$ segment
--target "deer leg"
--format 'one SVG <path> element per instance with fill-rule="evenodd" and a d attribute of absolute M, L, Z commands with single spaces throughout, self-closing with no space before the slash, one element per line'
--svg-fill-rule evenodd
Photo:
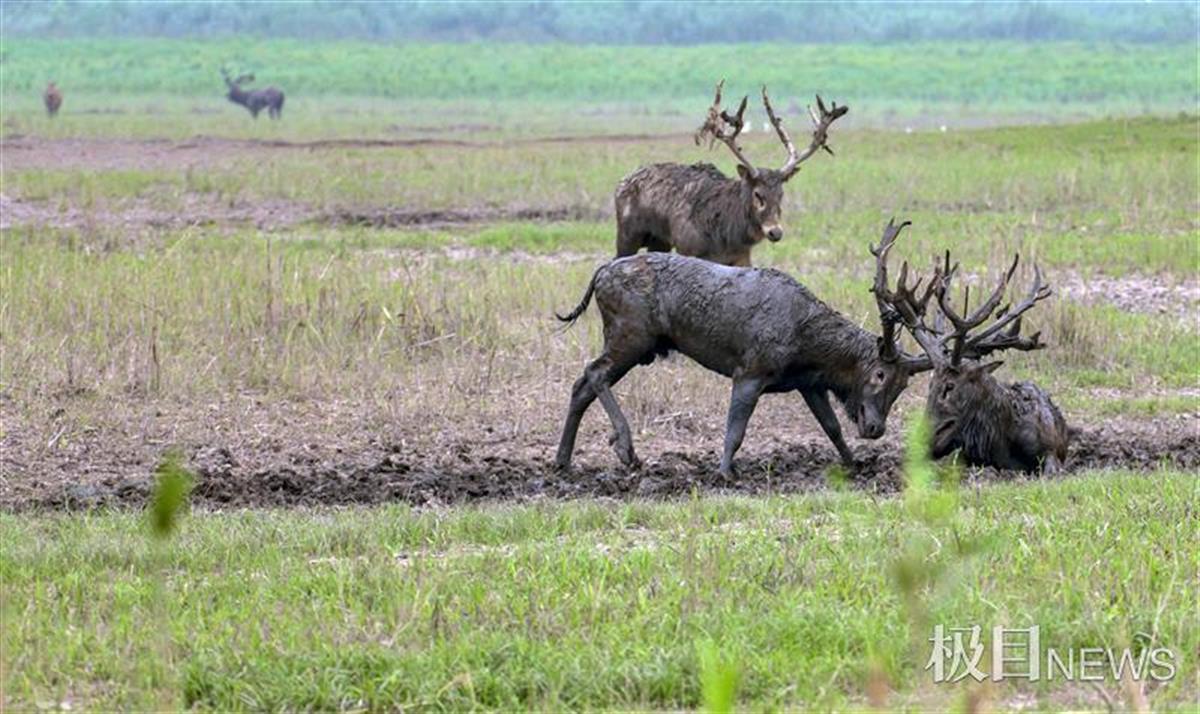
<path fill-rule="evenodd" d="M 584 373 L 593 391 L 608 415 L 614 430 L 613 447 L 622 463 L 628 468 L 636 468 L 639 464 L 633 448 L 630 428 L 626 419 L 610 389 L 636 362 L 621 366 L 611 366 L 611 361 L 602 357 L 587 368 Z"/>
<path fill-rule="evenodd" d="M 613 424 L 618 455 L 627 466 L 636 463 L 628 425 L 608 387 L 621 379 L 637 361 L 632 361 L 627 366 L 609 367 L 610 361 L 607 357 L 600 357 L 587 367 L 584 374 L 574 383 L 571 400 L 556 456 L 556 467 L 565 470 L 569 468 L 579 426 L 584 414 L 595 399 L 599 396 Z M 608 404 L 595 384 L 600 382 L 608 399 Z M 623 424 L 624 441 L 621 440 Z"/>
<path fill-rule="evenodd" d="M 631 228 L 627 219 L 623 220 L 620 216 L 619 211 L 622 210 L 618 206 L 618 226 L 616 246 L 616 257 L 624 257 L 637 253 L 641 246 L 639 238 Z"/>
<path fill-rule="evenodd" d="M 730 405 L 728 413 L 724 449 L 719 470 L 722 477 L 729 479 L 734 478 L 733 458 L 742 443 L 747 426 L 764 386 L 764 380 L 757 378 L 734 379 Z"/>
<path fill-rule="evenodd" d="M 828 437 L 833 443 L 839 454 L 844 465 L 853 469 L 856 465 L 853 454 L 844 440 L 841 430 L 840 423 L 829 401 L 828 393 L 824 391 L 806 390 L 800 390 L 807 405 Z"/>
<path fill-rule="evenodd" d="M 574 384 L 566 421 L 564 426 L 556 456 L 556 466 L 560 469 L 565 470 L 569 468 L 577 434 L 583 415 L 594 400 L 596 396 L 586 376 L 581 376 Z"/>

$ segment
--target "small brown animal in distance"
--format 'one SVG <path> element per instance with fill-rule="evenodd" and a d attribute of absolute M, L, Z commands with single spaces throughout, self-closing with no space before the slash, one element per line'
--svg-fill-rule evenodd
<path fill-rule="evenodd" d="M 925 410 L 932 429 L 931 453 L 935 460 L 959 451 L 967 464 L 1015 470 L 1057 472 L 1065 463 L 1071 433 L 1061 413 L 1046 391 L 1032 382 L 1002 383 L 992 375 L 1004 362 L 981 362 L 984 356 L 1005 349 L 1028 351 L 1044 348 L 1039 332 L 1027 338 L 1020 335 L 1022 315 L 1052 294 L 1036 265 L 1034 282 L 1026 296 L 1017 304 L 1000 306 L 1020 257 L 1016 256 L 989 297 L 964 317 L 954 308 L 948 295 L 958 265 L 951 267 L 949 252 L 919 298 L 920 279 L 912 286 L 907 285 L 907 263 L 902 267 L 895 293 L 886 288 L 886 267 L 878 267 L 875 292 L 881 311 L 890 308 L 895 319 L 905 324 L 931 361 L 934 369 Z M 931 329 L 923 320 L 931 297 L 936 297 L 939 316 Z M 895 239 L 880 245 L 877 258 L 882 265 Z M 965 292 L 963 313 L 967 313 L 969 289 Z M 993 317 L 993 323 L 972 335 Z"/>
<path fill-rule="evenodd" d="M 601 355 L 589 364 L 575 383 L 555 462 L 560 469 L 569 467 L 581 418 L 597 397 L 613 423 L 613 445 L 622 463 L 631 468 L 637 466 L 629 426 L 610 389 L 635 366 L 677 350 L 707 368 L 733 380 L 720 473 L 727 478 L 733 477 L 733 459 L 742 442 L 749 421 L 761 394 L 798 391 L 847 466 L 855 467 L 854 455 L 844 440 L 830 397 L 841 403 L 863 439 L 878 439 L 884 434 L 887 416 L 911 375 L 931 369 L 929 357 L 906 355 L 895 342 L 895 322 L 883 319 L 883 336 L 878 338 L 824 303 L 794 279 L 778 270 L 732 267 L 670 253 L 650 253 L 615 259 L 597 270 L 578 307 L 559 319 L 569 323 L 581 316 L 594 294 L 604 325 L 604 346 Z"/>
<path fill-rule="evenodd" d="M 761 96 L 772 127 L 789 154 L 786 163 L 778 170 L 754 167 L 736 142 L 745 125 L 744 115 L 748 99 L 744 97 L 736 113 L 731 114 L 720 107 L 724 79 L 716 87 L 716 96 L 704 123 L 694 137 L 698 145 L 707 137 L 710 147 L 718 141 L 726 145 L 738 161 L 738 178 L 729 178 L 709 162 L 690 165 L 663 163 L 642 166 L 620 181 L 614 197 L 617 225 L 616 256 L 632 255 L 644 247 L 650 251 L 671 251 L 728 265 L 749 266 L 751 249 L 765 238 L 773 242 L 782 239 L 781 212 L 784 184 L 798 171 L 800 164 L 822 148 L 832 154 L 826 144 L 828 130 L 833 121 L 846 114 L 849 108 L 835 104 L 828 108 L 818 95 L 817 111 L 809 110 L 815 127 L 808 148 L 798 151 L 772 106 L 765 86 Z"/>
<path fill-rule="evenodd" d="M 61 90 L 57 87 L 55 82 L 51 81 L 48 84 L 43 93 L 43 100 L 45 108 L 49 117 L 55 117 L 62 105 L 63 97 Z"/>

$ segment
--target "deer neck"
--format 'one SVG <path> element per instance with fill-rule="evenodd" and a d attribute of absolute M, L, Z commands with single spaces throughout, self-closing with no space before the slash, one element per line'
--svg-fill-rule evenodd
<path fill-rule="evenodd" d="M 835 398 L 845 406 L 856 407 L 860 398 L 861 386 L 869 377 L 878 358 L 877 338 L 830 309 L 826 320 L 815 326 L 816 330 L 806 330 L 815 345 L 815 362 L 820 365 L 818 383 L 833 394 Z"/>
<path fill-rule="evenodd" d="M 1007 397 L 1008 390 L 996 380 L 989 375 L 984 377 L 983 387 L 980 398 L 973 408 L 966 412 L 958 415 L 959 423 L 958 430 L 964 443 L 989 451 L 1004 447 L 1008 437 L 1012 432 L 1015 421 L 1014 405 Z"/>

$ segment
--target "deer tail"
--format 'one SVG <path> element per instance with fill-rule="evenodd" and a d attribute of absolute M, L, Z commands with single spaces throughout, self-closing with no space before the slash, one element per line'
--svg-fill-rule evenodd
<path fill-rule="evenodd" d="M 599 273 L 605 266 L 600 266 L 594 273 L 580 302 L 570 313 L 563 315 L 556 312 L 555 317 L 569 326 L 575 322 L 586 310 L 592 298 Z"/>

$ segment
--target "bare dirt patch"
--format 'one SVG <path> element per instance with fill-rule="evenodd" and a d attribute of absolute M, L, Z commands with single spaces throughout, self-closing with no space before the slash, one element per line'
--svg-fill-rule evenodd
<path fill-rule="evenodd" d="M 606 217 L 604 212 L 588 206 L 503 206 L 427 210 L 398 208 L 321 210 L 303 203 L 281 200 L 229 200 L 201 194 L 188 194 L 180 199 L 178 207 L 166 208 L 146 199 L 127 199 L 110 206 L 84 208 L 44 201 L 28 201 L 0 194 L 0 230 L 20 226 L 49 227 L 59 229 L 87 229 L 100 228 L 126 230 L 159 229 L 173 230 L 199 226 L 251 226 L 260 230 L 279 230 L 306 223 L 333 226 L 359 226 L 377 228 L 420 228 L 433 229 L 509 221 L 543 223 L 567 221 L 598 220 Z"/>
<path fill-rule="evenodd" d="M 1178 276 L 1131 274 L 1114 277 L 1101 274 L 1084 275 L 1076 271 L 1060 271 L 1056 277 L 1056 288 L 1064 295 L 1083 304 L 1110 304 L 1124 311 L 1147 314 L 1184 315 L 1192 325 L 1196 325 L 1196 316 L 1200 307 L 1200 280 L 1194 276 L 1182 278 Z"/>
<path fill-rule="evenodd" d="M 165 208 L 145 199 L 130 199 L 108 206 L 84 209 L 73 205 L 61 205 L 45 201 L 28 201 L 0 194 L 0 230 L 21 226 L 84 230 L 103 229 L 120 231 L 171 230 L 201 226 L 252 226 L 261 230 L 277 230 L 315 219 L 319 216 L 315 210 L 303 204 L 280 200 L 219 200 L 212 196 L 189 194 L 181 198 L 177 207 Z"/>
<path fill-rule="evenodd" d="M 505 221 L 544 222 L 599 220 L 606 217 L 604 212 L 589 206 L 576 205 L 556 207 L 500 207 L 426 210 L 382 209 L 361 211 L 341 210 L 326 214 L 319 220 L 332 225 L 353 225 L 380 228 L 415 227 L 431 227 Z"/>
<path fill-rule="evenodd" d="M 147 139 L 77 138 L 50 139 L 31 135 L 9 134 L 0 139 L 0 153 L 4 158 L 5 170 L 171 170 L 184 171 L 189 168 L 226 165 L 231 161 L 252 157 L 255 151 L 319 151 L 326 150 L 458 147 L 467 148 L 506 147 L 521 145 L 557 144 L 636 143 L 668 141 L 685 136 L 666 134 L 621 134 L 537 137 L 488 141 L 472 141 L 449 138 L 427 138 L 327 139 L 304 141 L 277 139 L 239 139 L 199 135 L 183 140 Z"/>

